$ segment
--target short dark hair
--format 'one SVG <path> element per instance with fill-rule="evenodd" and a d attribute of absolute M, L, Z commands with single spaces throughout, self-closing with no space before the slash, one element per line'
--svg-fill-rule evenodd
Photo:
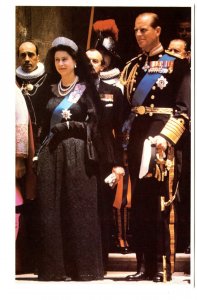
<path fill-rule="evenodd" d="M 56 69 L 55 64 L 55 59 L 54 61 L 55 53 L 58 51 L 66 51 L 77 63 L 77 57 L 76 53 L 71 47 L 64 45 L 61 44 L 54 47 L 50 48 L 46 56 L 45 63 L 45 69 L 48 74 L 52 74 L 56 77 L 59 78 L 60 75 L 59 74 Z"/>
<path fill-rule="evenodd" d="M 152 21 L 150 25 L 152 26 L 150 27 L 156 28 L 157 26 L 161 26 L 160 19 L 159 21 L 159 17 L 156 13 L 150 12 L 143 12 L 145 13 L 141 13 L 136 17 L 138 18 L 140 16 L 146 15 L 150 15 L 152 17 Z"/>

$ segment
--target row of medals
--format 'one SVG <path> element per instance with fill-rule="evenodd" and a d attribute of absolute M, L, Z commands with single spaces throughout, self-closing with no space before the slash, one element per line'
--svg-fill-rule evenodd
<path fill-rule="evenodd" d="M 151 61 L 150 60 L 149 65 L 147 61 L 146 61 L 144 66 L 142 68 L 145 72 L 152 73 L 160 73 L 164 74 L 168 73 L 172 73 L 174 64 L 174 61 Z"/>

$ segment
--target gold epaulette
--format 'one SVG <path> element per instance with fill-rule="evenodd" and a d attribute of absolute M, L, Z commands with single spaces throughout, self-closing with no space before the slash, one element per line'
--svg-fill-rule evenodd
<path fill-rule="evenodd" d="M 165 125 L 161 132 L 161 135 L 167 138 L 171 143 L 175 145 L 178 141 L 182 135 L 185 130 L 185 122 L 184 117 L 181 117 L 181 116 L 177 118 L 173 117 L 171 117 Z"/>
<path fill-rule="evenodd" d="M 181 57 L 177 54 L 168 50 L 165 50 L 165 54 L 166 53 L 177 58 L 183 59 L 185 58 Z"/>

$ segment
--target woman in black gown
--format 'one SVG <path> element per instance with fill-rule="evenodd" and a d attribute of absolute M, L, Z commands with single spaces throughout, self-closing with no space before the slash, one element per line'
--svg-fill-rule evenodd
<path fill-rule="evenodd" d="M 46 69 L 53 77 L 56 83 L 52 87 L 54 97 L 50 99 L 47 105 L 45 118 L 42 131 L 43 142 L 38 155 L 38 183 L 40 207 L 40 229 L 41 235 L 39 264 L 38 269 L 38 279 L 46 281 L 56 281 L 69 279 L 80 281 L 103 279 L 102 255 L 99 222 L 97 212 L 97 192 L 96 165 L 89 158 L 87 148 L 87 139 L 91 139 L 94 144 L 97 139 L 97 116 L 99 99 L 96 90 L 91 82 L 91 77 L 87 60 L 78 47 L 73 41 L 64 37 L 59 37 L 54 40 L 46 58 Z"/>

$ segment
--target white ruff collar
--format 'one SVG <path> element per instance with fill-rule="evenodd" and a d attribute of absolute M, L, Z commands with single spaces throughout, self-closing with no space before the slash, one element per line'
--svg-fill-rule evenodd
<path fill-rule="evenodd" d="M 107 71 L 100 72 L 99 77 L 100 75 L 100 78 L 104 80 L 106 79 L 115 78 L 113 77 L 118 77 L 120 73 L 120 70 L 118 68 L 114 68 L 114 69 Z"/>
<path fill-rule="evenodd" d="M 19 78 L 24 79 L 34 79 L 39 77 L 43 75 L 45 71 L 44 64 L 40 62 L 37 64 L 37 68 L 33 71 L 31 73 L 27 73 L 23 71 L 21 66 L 19 66 L 16 70 L 16 74 Z"/>

